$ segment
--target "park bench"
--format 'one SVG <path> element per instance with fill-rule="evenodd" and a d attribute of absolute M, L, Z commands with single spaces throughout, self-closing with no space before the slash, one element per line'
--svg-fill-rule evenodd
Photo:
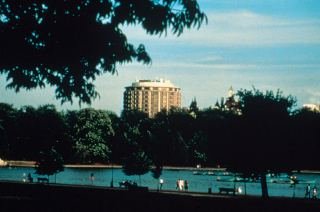
<path fill-rule="evenodd" d="M 119 182 L 119 186 L 121 187 L 128 188 L 133 187 L 137 187 L 138 186 L 137 183 L 125 180 L 126 181 Z"/>
<path fill-rule="evenodd" d="M 234 188 L 232 188 L 220 187 L 219 189 L 219 193 L 222 194 L 223 193 L 228 194 L 232 193 L 230 194 L 236 195 L 234 194 L 238 191 Z"/>
<path fill-rule="evenodd" d="M 123 182 L 119 182 L 119 186 L 122 187 L 123 187 L 131 191 L 148 191 L 148 187 L 138 186 L 136 182 L 126 181 L 121 181 Z"/>
<path fill-rule="evenodd" d="M 38 183 L 49 183 L 49 179 L 44 177 L 38 177 L 37 180 Z"/>

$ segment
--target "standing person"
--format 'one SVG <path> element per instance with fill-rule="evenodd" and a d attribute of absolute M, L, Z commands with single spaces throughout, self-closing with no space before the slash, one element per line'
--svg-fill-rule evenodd
<path fill-rule="evenodd" d="M 185 191 L 188 191 L 188 181 L 186 180 L 185 179 L 184 184 Z"/>
<path fill-rule="evenodd" d="M 33 177 L 32 179 L 31 173 L 28 173 L 27 179 L 28 177 L 28 182 L 33 182 Z"/>
<path fill-rule="evenodd" d="M 179 189 L 180 191 L 184 190 L 184 180 L 180 179 L 179 180 Z"/>
<path fill-rule="evenodd" d="M 22 181 L 25 182 L 27 181 L 26 176 L 27 176 L 26 173 L 23 173 L 22 177 Z"/>
<path fill-rule="evenodd" d="M 160 189 L 161 191 L 164 183 L 164 181 L 161 177 L 159 181 L 160 186 L 159 190 Z"/>
<path fill-rule="evenodd" d="M 315 184 L 312 190 L 312 198 L 315 199 L 317 198 L 317 188 Z"/>
<path fill-rule="evenodd" d="M 310 198 L 311 188 L 309 183 L 306 187 L 305 194 L 305 198 Z"/>
<path fill-rule="evenodd" d="M 176 182 L 176 189 L 179 189 L 180 185 L 180 180 L 179 178 Z"/>
<path fill-rule="evenodd" d="M 95 179 L 93 172 L 92 174 L 91 172 L 90 177 L 91 184 L 93 184 L 93 183 Z"/>

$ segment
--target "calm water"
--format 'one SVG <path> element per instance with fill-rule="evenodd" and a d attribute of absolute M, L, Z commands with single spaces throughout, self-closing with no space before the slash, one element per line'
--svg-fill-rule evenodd
<path fill-rule="evenodd" d="M 208 192 L 208 188 L 212 188 L 212 192 L 218 192 L 220 187 L 234 187 L 233 176 L 220 175 L 222 176 L 203 174 L 207 172 L 202 172 L 198 175 L 194 175 L 193 170 L 174 170 L 164 169 L 161 178 L 164 179 L 163 189 L 168 190 L 176 190 L 176 181 L 179 179 L 187 180 L 189 185 L 189 191 L 204 192 Z M 50 176 L 50 182 L 53 182 L 65 184 L 92 185 L 97 186 L 110 186 L 112 178 L 112 168 L 65 168 L 65 170 L 55 176 Z M 291 185 L 286 175 L 274 178 L 268 178 L 268 187 L 270 196 L 283 196 L 292 197 L 294 193 L 294 189 Z M 37 178 L 38 176 L 34 174 L 35 170 L 33 168 L 19 167 L 2 167 L 0 170 L 0 180 L 21 181 L 25 180 L 28 173 L 32 173 L 32 177 Z M 295 197 L 304 197 L 306 185 L 310 183 L 312 188 L 315 184 L 320 189 L 320 174 L 295 174 L 300 181 L 300 183 L 296 185 L 295 192 Z M 240 187 L 243 191 L 242 195 L 244 195 L 245 187 L 247 194 L 254 195 L 261 195 L 261 187 L 259 182 L 249 182 L 245 183 L 236 181 L 235 186 Z M 113 169 L 114 186 L 117 187 L 122 180 L 131 180 L 140 183 L 139 176 L 126 176 L 121 169 Z M 152 177 L 151 173 L 141 176 L 141 186 L 147 186 L 151 189 L 157 189 L 158 181 Z M 92 172 L 94 175 L 94 180 L 93 182 L 89 179 Z"/>

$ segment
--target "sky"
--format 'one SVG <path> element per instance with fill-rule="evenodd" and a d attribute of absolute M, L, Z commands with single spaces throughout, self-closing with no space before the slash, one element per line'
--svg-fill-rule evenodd
<path fill-rule="evenodd" d="M 256 88 L 263 91 L 280 89 L 284 95 L 292 95 L 297 98 L 299 107 L 306 103 L 320 104 L 320 0 L 314 0 L 198 0 L 201 8 L 206 14 L 209 22 L 198 29 L 188 29 L 178 37 L 169 33 L 165 36 L 148 36 L 140 26 L 132 27 L 123 26 L 122 30 L 126 33 L 129 41 L 137 45 L 143 43 L 152 58 L 152 65 L 146 65 L 135 63 L 118 66 L 118 75 L 106 74 L 98 78 L 95 83 L 101 98 L 94 100 L 91 107 L 113 111 L 119 114 L 123 108 L 123 97 L 124 87 L 129 85 L 137 79 L 167 79 L 182 89 L 182 106 L 189 106 L 191 101 L 195 97 L 200 108 L 206 108 L 214 105 L 217 100 L 227 96 L 228 89 L 232 86 L 234 90 Z M 80 109 L 76 99 L 73 104 L 67 103 L 61 105 L 59 100 L 55 99 L 54 88 L 37 89 L 32 91 L 22 91 L 18 93 L 6 89 L 5 75 L 1 75 L 0 80 L 0 101 L 12 104 L 16 107 L 27 105 L 37 106 L 45 104 L 54 104 L 59 110 Z M 82 108 L 87 106 L 82 104 Z"/>

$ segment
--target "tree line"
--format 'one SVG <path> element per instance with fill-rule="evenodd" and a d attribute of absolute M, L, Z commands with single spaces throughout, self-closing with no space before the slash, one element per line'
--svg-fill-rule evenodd
<path fill-rule="evenodd" d="M 71 111 L 57 111 L 53 105 L 44 105 L 37 108 L 30 106 L 24 106 L 18 109 L 6 103 L 0 103 L 0 157 L 13 160 L 32 160 L 39 161 L 43 152 L 53 149 L 63 157 L 64 163 L 98 163 L 121 164 L 128 175 L 137 174 L 141 175 L 151 170 L 155 177 L 159 177 L 163 166 L 193 166 L 198 165 L 214 167 L 223 167 L 242 173 L 244 177 L 259 177 L 263 180 L 267 173 L 274 172 L 289 172 L 293 170 L 310 169 L 319 169 L 320 165 L 317 158 L 319 154 L 320 140 L 320 112 L 295 107 L 296 99 L 291 95 L 285 96 L 279 91 L 269 91 L 263 92 L 254 88 L 250 90 L 239 90 L 236 94 L 217 102 L 214 107 L 199 109 L 195 98 L 188 108 L 172 108 L 168 111 L 161 111 L 153 118 L 149 118 L 145 113 L 138 111 L 123 111 L 120 116 L 111 111 L 88 108 Z"/>

